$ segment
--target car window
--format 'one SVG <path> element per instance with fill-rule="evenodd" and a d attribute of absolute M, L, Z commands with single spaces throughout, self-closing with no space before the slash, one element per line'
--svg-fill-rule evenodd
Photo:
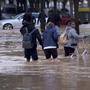
<path fill-rule="evenodd" d="M 19 17 L 17 18 L 19 19 L 23 19 L 23 15 Z"/>
<path fill-rule="evenodd" d="M 24 13 L 20 14 L 19 14 L 13 17 L 13 19 L 14 19 L 18 18 L 19 20 L 19 18 L 22 19 L 24 14 Z"/>

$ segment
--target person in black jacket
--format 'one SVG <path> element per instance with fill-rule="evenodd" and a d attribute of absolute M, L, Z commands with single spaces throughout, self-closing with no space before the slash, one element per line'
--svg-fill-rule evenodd
<path fill-rule="evenodd" d="M 38 23 L 39 23 L 40 20 L 40 25 L 41 31 L 42 33 L 45 29 L 46 21 L 46 17 L 47 17 L 44 10 L 42 10 L 39 15 L 38 18 L 37 24 Z"/>
<path fill-rule="evenodd" d="M 37 44 L 36 40 L 37 38 L 40 44 L 41 45 L 42 45 L 42 41 L 41 36 L 38 30 L 39 29 L 35 30 L 32 34 L 32 39 L 33 47 L 29 49 L 24 48 L 24 51 L 25 57 L 29 63 L 31 57 L 33 58 L 31 59 L 35 61 L 38 60 L 37 49 Z M 32 19 L 32 15 L 29 13 L 25 13 L 24 17 L 23 18 L 23 22 L 22 23 L 23 25 L 20 30 L 20 31 L 23 36 L 26 32 L 24 28 L 25 27 L 29 28 L 28 29 L 29 34 L 31 31 L 35 29 L 35 26 Z"/>

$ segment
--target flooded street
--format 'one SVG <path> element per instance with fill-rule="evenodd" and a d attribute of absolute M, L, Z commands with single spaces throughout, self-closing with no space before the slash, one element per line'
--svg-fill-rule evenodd
<path fill-rule="evenodd" d="M 72 58 L 68 57 L 65 57 L 61 55 L 63 51 L 61 52 L 59 49 L 59 55 L 58 60 L 53 62 L 45 60 L 45 57 L 43 56 L 43 52 L 39 46 L 38 47 L 39 61 L 27 63 L 24 58 L 23 55 L 23 50 L 21 44 L 21 39 L 22 37 L 17 29 L 12 31 L 0 31 L 0 90 L 90 90 L 90 56 L 90 52 L 89 53 L 82 56 L 81 55 L 84 49 L 80 47 L 80 51 L 79 49 L 80 55 L 81 56 Z M 89 45 L 88 43 L 88 51 L 90 51 Z"/>

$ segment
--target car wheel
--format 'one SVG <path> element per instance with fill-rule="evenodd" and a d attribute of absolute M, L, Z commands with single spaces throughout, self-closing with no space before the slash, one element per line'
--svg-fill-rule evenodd
<path fill-rule="evenodd" d="M 13 26 L 12 25 L 8 23 L 9 24 L 5 24 L 3 27 L 4 30 L 9 30 L 13 29 Z"/>

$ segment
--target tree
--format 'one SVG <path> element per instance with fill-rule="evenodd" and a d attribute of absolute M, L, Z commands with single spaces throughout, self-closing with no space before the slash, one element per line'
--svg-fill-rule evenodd
<path fill-rule="evenodd" d="M 54 9 L 57 9 L 57 0 L 53 0 L 54 2 Z"/>
<path fill-rule="evenodd" d="M 89 11 L 89 15 L 88 20 L 90 24 L 90 0 L 88 0 Z"/>
<path fill-rule="evenodd" d="M 79 15 L 78 11 L 79 1 L 77 0 L 73 0 L 74 4 L 74 11 L 75 15 L 74 13 L 75 20 L 76 30 L 79 35 Z"/>
<path fill-rule="evenodd" d="M 41 22 L 41 31 L 42 33 L 45 29 L 45 13 L 44 15 L 45 11 L 44 13 L 45 4 L 45 0 L 41 0 L 41 15 L 42 13 Z"/>
<path fill-rule="evenodd" d="M 9 4 L 13 4 L 15 2 L 12 0 L 8 0 L 9 2 Z"/>
<path fill-rule="evenodd" d="M 63 0 L 62 3 L 63 4 L 62 9 L 65 9 L 65 6 L 68 0 Z"/>
<path fill-rule="evenodd" d="M 2 17 L 1 9 L 1 5 L 3 0 L 0 0 L 0 21 Z"/>
<path fill-rule="evenodd" d="M 28 0 L 29 2 L 29 4 L 32 12 L 34 10 L 34 6 L 35 0 Z"/>
<path fill-rule="evenodd" d="M 38 11 L 39 11 L 39 0 L 35 0 L 35 10 Z"/>
<path fill-rule="evenodd" d="M 49 7 L 49 0 L 44 1 L 46 2 L 47 6 L 48 9 Z"/>
<path fill-rule="evenodd" d="M 27 8 L 27 0 L 16 0 L 17 5 L 17 9 L 18 13 L 25 11 Z"/>
<path fill-rule="evenodd" d="M 69 0 L 70 4 L 70 14 L 73 18 L 73 0 Z"/>

